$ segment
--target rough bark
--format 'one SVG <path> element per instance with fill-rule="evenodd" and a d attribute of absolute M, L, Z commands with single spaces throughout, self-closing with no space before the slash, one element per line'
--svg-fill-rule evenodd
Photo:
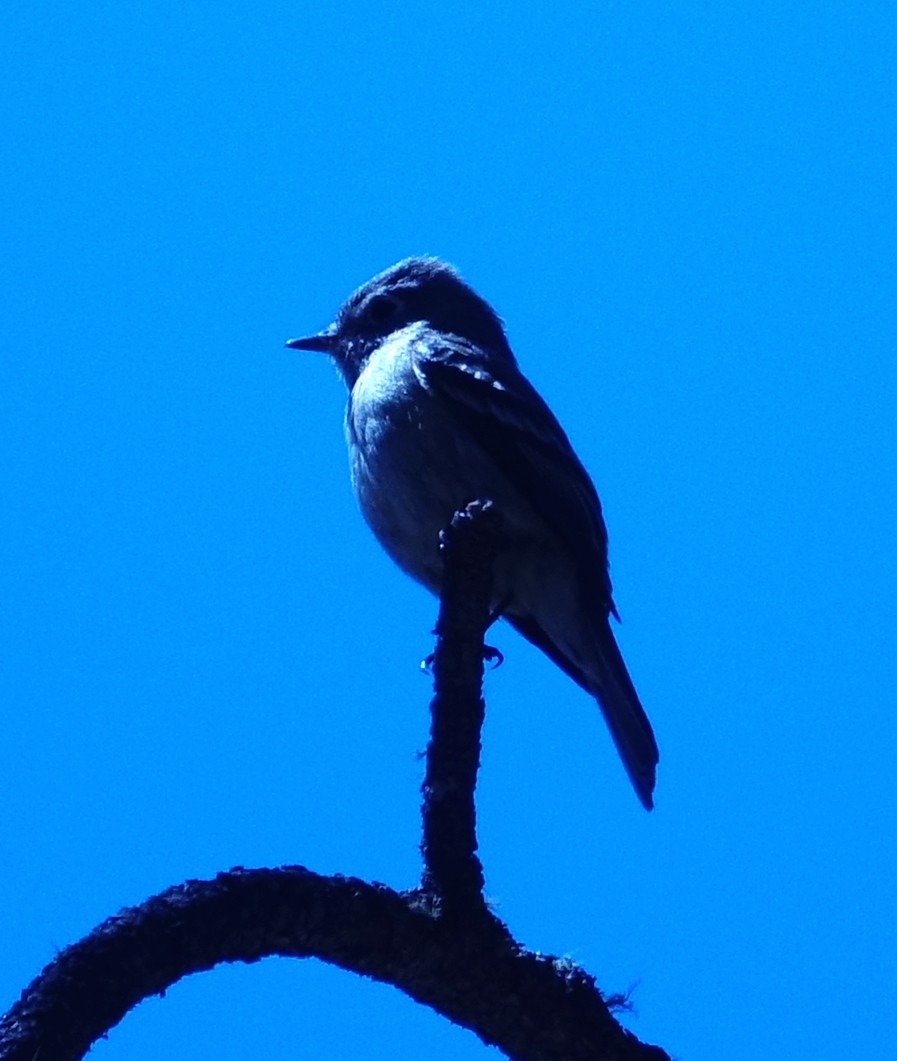
<path fill-rule="evenodd" d="M 476 853 L 474 796 L 482 720 L 483 635 L 490 622 L 490 572 L 500 528 L 490 505 L 476 503 L 457 515 L 443 537 L 445 576 L 433 663 L 435 686 L 423 805 L 423 877 L 419 888 L 402 893 L 385 886 L 342 876 L 324 877 L 300 866 L 225 872 L 208 881 L 187 881 L 109 919 L 47 966 L 0 1022 L 0 1061 L 76 1061 L 145 997 L 162 992 L 183 977 L 229 961 L 253 962 L 268 956 L 314 957 L 397 987 L 518 1061 L 669 1061 L 664 1050 L 643 1044 L 618 1024 L 590 975 L 570 961 L 528 952 L 518 944 L 483 902 L 483 871 Z"/>

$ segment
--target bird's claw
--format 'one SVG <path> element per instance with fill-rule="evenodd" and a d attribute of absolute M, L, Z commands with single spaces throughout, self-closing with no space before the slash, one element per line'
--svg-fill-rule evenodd
<path fill-rule="evenodd" d="M 488 665 L 492 670 L 496 669 L 504 663 L 504 655 L 500 650 L 492 646 L 484 645 L 483 654 L 484 663 Z"/>
<path fill-rule="evenodd" d="M 492 670 L 496 669 L 504 663 L 504 656 L 502 652 L 493 646 L 484 645 L 483 652 L 483 661 Z M 422 660 L 419 665 L 421 672 L 427 675 L 431 675 L 433 671 L 433 666 L 435 658 L 435 653 L 431 653 Z"/>

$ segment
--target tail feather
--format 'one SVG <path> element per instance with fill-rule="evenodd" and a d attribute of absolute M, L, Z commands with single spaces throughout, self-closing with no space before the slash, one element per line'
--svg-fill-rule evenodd
<path fill-rule="evenodd" d="M 549 636 L 533 617 L 506 614 L 505 618 L 528 640 L 539 648 L 561 669 L 597 700 L 628 775 L 642 804 L 649 810 L 653 808 L 653 793 L 659 754 L 652 728 L 631 680 L 609 624 L 605 622 L 595 638 L 592 648 L 594 664 L 586 668 L 580 662 L 572 660 Z"/>

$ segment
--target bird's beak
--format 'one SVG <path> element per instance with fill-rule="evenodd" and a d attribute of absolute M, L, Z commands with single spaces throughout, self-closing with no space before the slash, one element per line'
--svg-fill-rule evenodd
<path fill-rule="evenodd" d="M 323 331 L 311 336 L 293 339 L 286 341 L 285 346 L 292 349 L 312 350 L 326 353 L 332 350 L 336 334 L 336 327 L 332 325 Z"/>

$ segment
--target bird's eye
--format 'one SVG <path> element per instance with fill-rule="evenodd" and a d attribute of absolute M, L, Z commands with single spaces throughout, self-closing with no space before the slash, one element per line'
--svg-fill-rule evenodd
<path fill-rule="evenodd" d="M 399 308 L 399 301 L 391 295 L 380 294 L 375 296 L 369 301 L 365 312 L 368 319 L 377 324 L 385 323 L 395 316 Z"/>

